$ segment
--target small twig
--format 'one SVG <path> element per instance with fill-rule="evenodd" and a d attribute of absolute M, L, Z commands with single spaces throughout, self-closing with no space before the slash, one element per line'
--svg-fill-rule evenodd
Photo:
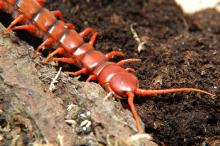
<path fill-rule="evenodd" d="M 138 43 L 138 52 L 140 52 L 145 49 L 146 49 L 145 44 L 147 43 L 143 41 L 142 42 L 134 28 L 134 25 L 137 25 L 134 23 L 130 25 L 130 29 L 132 33 L 134 38 Z"/>
<path fill-rule="evenodd" d="M 56 89 L 55 84 L 56 83 L 58 82 L 57 79 L 59 76 L 61 72 L 62 68 L 63 67 L 60 67 L 58 72 L 54 78 L 53 79 L 51 83 L 50 84 L 49 89 L 50 91 L 54 91 Z"/>
<path fill-rule="evenodd" d="M 59 146 L 64 146 L 63 142 L 64 136 L 59 134 L 58 133 L 58 137 L 57 135 Z"/>

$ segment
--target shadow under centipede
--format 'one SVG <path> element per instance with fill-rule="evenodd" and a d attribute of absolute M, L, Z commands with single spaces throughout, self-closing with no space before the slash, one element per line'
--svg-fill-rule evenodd
<path fill-rule="evenodd" d="M 5 13 L 1 11 L 0 12 L 0 19 L 1 23 L 5 26 L 8 26 L 11 22 L 12 21 L 14 20 L 12 19 L 10 14 Z"/>

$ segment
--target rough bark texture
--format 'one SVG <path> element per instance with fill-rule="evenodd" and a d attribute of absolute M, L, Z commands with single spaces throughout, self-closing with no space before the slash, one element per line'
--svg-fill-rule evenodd
<path fill-rule="evenodd" d="M 33 52 L 33 48 L 17 38 L 13 33 L 5 33 L 1 25 L 0 36 L 0 126 L 1 130 L 0 137 L 0 145 L 25 145 L 29 144 L 42 145 L 61 145 L 65 146 L 76 145 L 139 145 L 145 143 L 152 145 L 156 145 L 155 143 L 147 140 L 146 135 L 130 136 L 136 133 L 134 122 L 131 114 L 129 110 L 122 107 L 120 103 L 111 97 L 107 100 L 103 100 L 107 93 L 97 84 L 93 83 L 78 82 L 77 78 L 71 78 L 66 75 L 61 73 L 56 84 L 55 83 L 56 88 L 53 92 L 49 91 L 49 87 L 50 83 L 57 73 L 57 71 L 52 65 L 41 65 L 41 56 L 33 60 L 31 56 Z M 144 137 L 144 141 L 141 141 L 139 137 Z"/>

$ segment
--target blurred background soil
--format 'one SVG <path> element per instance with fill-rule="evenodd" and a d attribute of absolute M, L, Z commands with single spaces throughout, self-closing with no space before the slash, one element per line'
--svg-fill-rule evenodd
<path fill-rule="evenodd" d="M 46 7 L 52 10 L 60 9 L 64 14 L 65 20 L 72 23 L 76 26 L 78 33 L 87 27 L 91 27 L 100 33 L 94 48 L 105 53 L 118 50 L 126 54 L 126 58 L 138 58 L 142 60 L 141 62 L 132 63 L 125 65 L 135 69 L 137 77 L 140 81 L 140 87 L 146 89 L 159 89 L 177 87 L 193 87 L 202 89 L 210 92 L 216 95 L 215 100 L 206 95 L 198 93 L 177 93 L 157 96 L 143 97 L 136 96 L 135 104 L 139 114 L 145 126 L 145 132 L 152 134 L 155 140 L 159 143 L 163 143 L 168 146 L 191 145 L 213 145 L 220 141 L 220 13 L 213 9 L 208 9 L 189 15 L 185 14 L 180 7 L 172 0 L 94 0 L 46 0 Z M 40 40 L 34 41 L 32 39 L 26 38 L 25 40 L 35 47 L 40 43 Z M 60 64 L 64 70 L 76 70 L 71 65 Z M 128 108 L 126 100 L 122 102 L 124 108 Z M 138 34 L 139 40 L 134 37 L 134 31 Z M 117 61 L 123 58 L 119 57 L 112 60 Z M 42 55 L 46 56 L 48 52 L 44 51 Z M 23 34 L 21 38 L 25 38 Z M 80 80 L 84 80 L 83 76 Z"/>

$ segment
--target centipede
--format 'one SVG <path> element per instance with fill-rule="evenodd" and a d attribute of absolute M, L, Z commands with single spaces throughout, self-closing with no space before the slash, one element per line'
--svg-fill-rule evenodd
<path fill-rule="evenodd" d="M 75 76 L 83 74 L 88 74 L 89 76 L 86 81 L 96 81 L 104 88 L 106 92 L 112 94 L 119 99 L 127 99 L 131 112 L 132 112 L 137 131 L 140 133 L 142 129 L 141 128 L 138 114 L 135 107 L 134 102 L 135 95 L 146 96 L 164 94 L 187 91 L 192 91 L 207 94 L 214 97 L 215 95 L 206 91 L 196 88 L 175 88 L 152 90 L 143 89 L 139 88 L 139 79 L 133 74 L 134 69 L 130 68 L 122 68 L 125 63 L 141 61 L 138 59 L 124 59 L 118 62 L 113 62 L 109 60 L 115 56 L 125 56 L 121 51 L 113 51 L 105 54 L 95 49 L 94 44 L 99 34 L 91 28 L 87 28 L 78 33 L 73 24 L 65 22 L 62 12 L 58 10 L 51 11 L 44 7 L 45 1 L 43 0 L 0 0 L 0 10 L 5 12 L 11 14 L 14 19 L 7 28 L 6 31 L 19 30 L 25 30 L 37 37 L 42 38 L 43 42 L 36 49 L 32 56 L 33 60 L 45 46 L 52 46 L 54 49 L 46 58 L 43 62 L 44 64 L 50 61 L 62 62 L 75 65 L 77 67 L 81 70 L 74 72 L 64 72 L 67 74 Z M 85 41 L 85 37 L 87 37 L 90 35 L 89 41 Z M 55 57 L 58 55 L 62 57 Z"/>

